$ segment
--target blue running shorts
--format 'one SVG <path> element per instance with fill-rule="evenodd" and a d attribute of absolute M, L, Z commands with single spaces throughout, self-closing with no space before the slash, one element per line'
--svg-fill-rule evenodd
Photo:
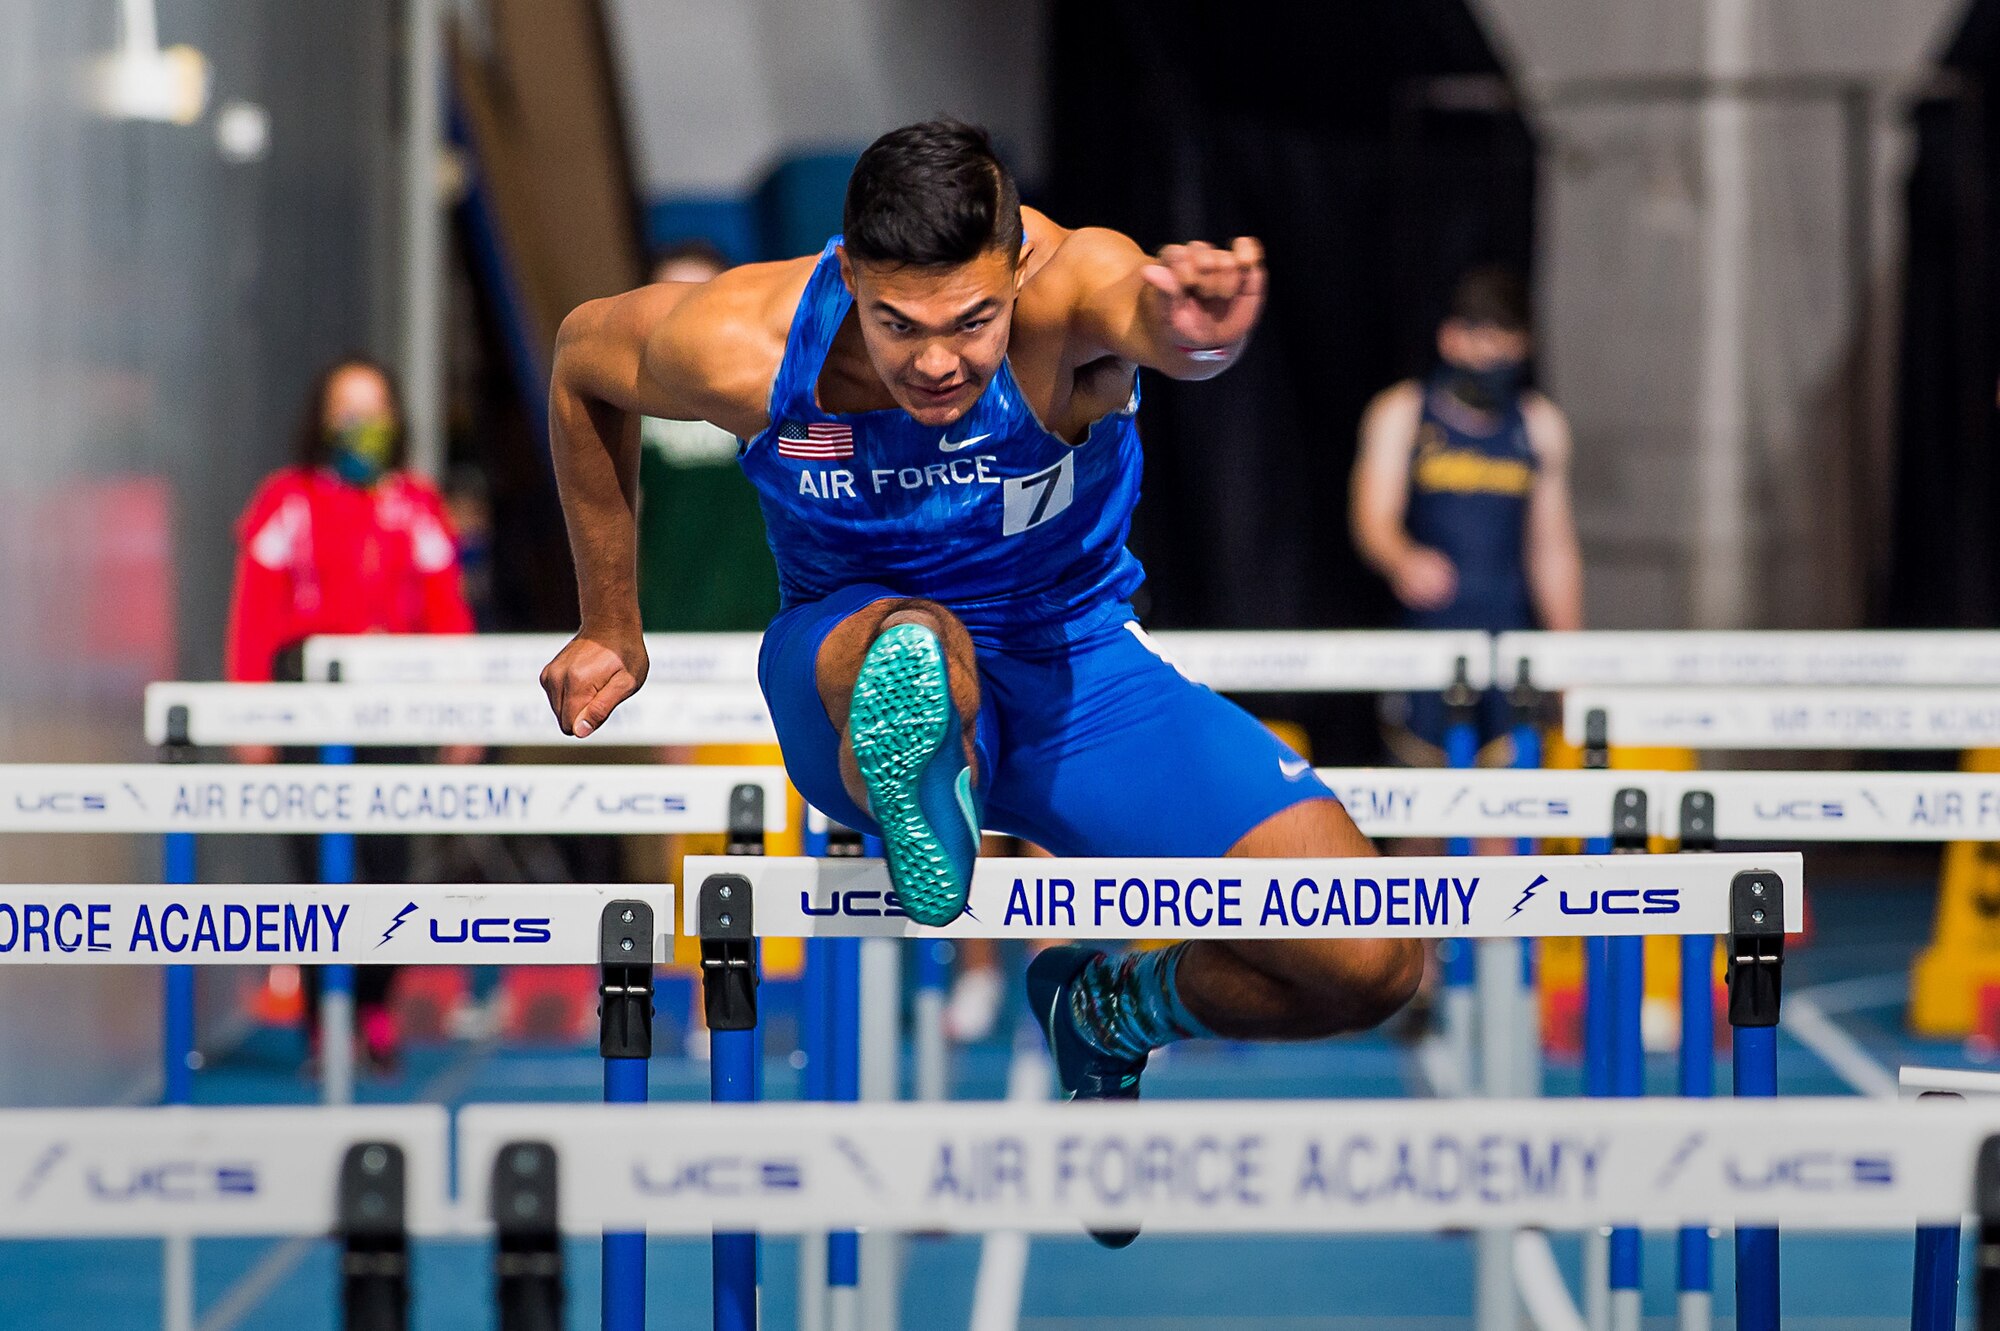
<path fill-rule="evenodd" d="M 986 830 L 1025 838 L 1059 856 L 1220 856 L 1268 817 L 1305 800 L 1335 798 L 1306 762 L 1243 709 L 1183 675 L 1151 645 L 1135 621 L 1115 622 L 1062 648 L 1023 655 L 981 647 L 978 654 L 982 704 L 977 723 L 978 780 Z M 902 599 L 902 594 L 880 585 L 859 584 L 781 612 L 764 634 L 758 669 L 791 779 L 810 803 L 840 823 L 873 835 L 878 827 L 848 796 L 839 772 L 839 739 L 819 696 L 814 668 L 823 639 L 846 617 L 878 599 Z"/>

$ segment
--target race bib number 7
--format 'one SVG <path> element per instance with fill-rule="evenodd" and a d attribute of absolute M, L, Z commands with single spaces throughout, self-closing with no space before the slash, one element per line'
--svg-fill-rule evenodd
<path fill-rule="evenodd" d="M 1074 454 L 1066 454 L 1057 465 L 1031 475 L 1005 479 L 1003 489 L 1003 535 L 1021 534 L 1056 517 L 1071 505 L 1074 495 Z"/>

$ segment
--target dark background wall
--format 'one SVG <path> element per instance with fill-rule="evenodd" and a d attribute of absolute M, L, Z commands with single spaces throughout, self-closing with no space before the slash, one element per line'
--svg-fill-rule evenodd
<path fill-rule="evenodd" d="M 1499 62 L 1461 0 L 1330 6 L 1247 0 L 1219 22 L 1213 7 L 1182 0 L 1068 0 L 1053 7 L 1048 206 L 1059 222 L 1119 227 L 1150 249 L 1178 240 L 1256 234 L 1268 248 L 1270 307 L 1249 353 L 1228 375 L 1190 386 L 1147 377 L 1142 420 L 1148 471 L 1134 541 L 1151 574 L 1148 622 L 1158 627 L 1358 627 L 1391 624 L 1395 612 L 1381 581 L 1359 563 L 1347 535 L 1346 502 L 1358 420 L 1370 396 L 1395 380 L 1430 368 L 1434 326 L 1455 276 L 1470 264 L 1500 259 L 1527 269 L 1533 248 L 1534 144 L 1518 116 L 1477 106 L 1447 111 L 1451 81 L 1500 75 Z M 1273 699 L 1259 710 L 1308 722 L 1322 761 L 1376 757 L 1369 705 L 1351 700 Z"/>
<path fill-rule="evenodd" d="M 2000 425 L 1995 406 L 1996 354 L 2000 354 L 2000 270 L 1994 262 L 1995 201 L 2000 179 L 2000 1 L 1976 0 L 1945 55 L 1929 93 L 1914 109 L 1918 148 L 1907 191 L 1907 259 L 1898 386 L 1895 518 L 1890 585 L 1883 616 L 1892 626 L 1991 627 L 2000 624 Z"/>

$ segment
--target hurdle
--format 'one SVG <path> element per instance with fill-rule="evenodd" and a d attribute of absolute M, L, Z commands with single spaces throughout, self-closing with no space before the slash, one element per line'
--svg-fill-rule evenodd
<path fill-rule="evenodd" d="M 10 1182 L 10 1204 L 0 1211 L 0 1237 L 95 1238 L 161 1237 L 184 1245 L 201 1236 L 267 1237 L 330 1234 L 340 1247 L 335 1298 L 343 1331 L 405 1331 L 411 1302 L 410 1235 L 443 1235 L 460 1228 L 448 1187 L 448 1116 L 441 1107 L 387 1106 L 337 1109 L 208 1108 L 11 1110 L 0 1112 L 0 1165 Z"/>
<path fill-rule="evenodd" d="M 538 688 L 507 685 L 383 686 L 163 683 L 147 689 L 145 721 L 148 741 L 160 746 L 167 772 L 202 776 L 154 777 L 198 790 L 189 803 L 207 813 L 160 828 L 125 793 L 147 789 L 146 776 L 102 787 L 81 815 L 89 831 L 119 830 L 105 814 L 119 800 L 140 817 L 134 830 L 164 830 L 164 879 L 172 886 L 195 880 L 197 831 L 311 831 L 320 834 L 322 880 L 351 881 L 353 837 L 358 832 L 641 831 L 723 831 L 740 850 L 761 852 L 765 832 L 783 830 L 789 788 L 780 769 L 716 769 L 662 790 L 660 769 L 543 769 L 547 778 L 528 777 L 526 768 L 449 769 L 452 775 L 419 781 L 407 765 L 365 770 L 359 781 L 326 776 L 351 762 L 356 745 L 564 745 L 582 742 L 563 736 Z M 626 708 L 592 740 L 602 745 L 754 741 L 771 735 L 768 716 L 754 686 L 718 685 L 658 690 Z M 651 965 L 641 993 L 637 973 L 606 979 L 599 1043 L 606 1058 L 605 1094 L 614 1101 L 645 1097 L 642 1057 L 651 1050 Z M 230 743 L 318 747 L 327 761 L 314 775 L 287 768 L 276 818 L 215 817 L 215 809 L 273 789 L 254 776 L 216 778 L 216 768 L 191 766 L 198 747 Z M 338 959 L 327 971 L 321 1006 L 323 1093 L 331 1104 L 352 1099 L 353 1074 L 352 968 Z M 195 1051 L 193 974 L 180 964 L 166 965 L 164 1061 L 168 1104 L 190 1102 Z M 637 1327 L 644 1312 L 643 1236 L 615 1238 L 606 1245 L 606 1326 Z M 169 1260 L 170 1308 L 191 1309 L 192 1287 L 181 1288 L 187 1253 Z M 516 811 L 520 817 L 474 818 L 470 814 Z"/>
<path fill-rule="evenodd" d="M 1732 908 L 1756 903 L 1757 921 L 1743 924 L 1743 937 L 1781 938 L 1786 921 L 1800 918 L 1804 893 L 1796 853 L 1755 856 L 1443 857 L 1354 860 L 1099 860 L 983 859 L 976 864 L 967 914 L 939 930 L 921 930 L 896 906 L 880 861 L 791 858 L 732 861 L 717 857 L 690 857 L 682 906 L 686 923 L 721 960 L 757 937 L 1039 937 L 1054 933 L 1080 938 L 1519 937 L 1564 934 L 1731 933 Z M 741 1322 L 717 1321 L 718 1331 L 745 1331 Z M 754 1025 L 754 1001 L 742 1020 Z M 717 927 L 726 912 L 728 937 Z"/>
<path fill-rule="evenodd" d="M 1439 691 L 1446 694 L 1450 724 L 1446 746 L 1453 764 L 1470 768 L 1476 747 L 1472 708 L 1491 679 L 1491 639 L 1478 631 L 1168 631 L 1146 635 L 1146 641 L 1191 678 L 1230 693 Z M 830 940 L 807 944 L 807 1094 L 822 1097 L 894 1098 L 896 1081 L 895 1008 L 899 961 L 893 948 Z M 482 683 L 533 678 L 569 639 L 559 634 L 453 636 L 322 636 L 305 643 L 306 678 L 345 681 L 345 686 L 451 682 Z M 852 1235 L 839 1234 L 825 1256 L 813 1249 L 801 1266 L 804 1331 L 839 1331 L 865 1320 L 873 1331 L 889 1331 L 897 1317 L 892 1290 L 871 1275 L 860 1290 L 863 1309 L 847 1306 L 859 1259 Z M 754 681 L 760 634 L 647 634 L 651 684 L 718 686 Z M 914 959 L 913 1088 L 919 1097 L 945 1097 L 948 1057 L 942 1022 L 949 976 L 934 944 L 923 944 Z M 1462 1067 L 1470 1056 L 1473 1008 L 1471 950 L 1460 948 L 1448 970 L 1447 1022 Z M 817 1283 L 822 1255 L 835 1270 L 835 1303 L 822 1319 Z M 827 844 L 808 813 L 809 850 L 823 850 Z M 1529 730 L 1518 750 L 1533 755 L 1539 736 Z M 834 849 L 860 852 L 859 842 L 835 836 Z M 870 1270 L 894 1259 L 877 1246 Z M 1452 850 L 1467 853 L 1471 843 L 1454 839 Z M 858 1024 L 859 1037 L 841 1027 Z"/>

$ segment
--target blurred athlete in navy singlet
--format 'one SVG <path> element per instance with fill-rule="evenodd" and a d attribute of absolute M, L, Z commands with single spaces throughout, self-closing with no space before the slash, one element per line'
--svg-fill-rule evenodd
<path fill-rule="evenodd" d="M 1351 493 L 1353 534 L 1359 552 L 1389 581 L 1409 627 L 1501 631 L 1537 628 L 1565 631 L 1582 627 L 1582 571 L 1569 490 L 1570 435 L 1567 420 L 1549 399 L 1521 384 L 1532 341 L 1526 287 L 1506 269 L 1481 268 L 1462 278 L 1436 338 L 1441 365 L 1429 381 L 1406 380 L 1378 394 L 1365 413 Z M 1402 729 L 1390 734 L 1397 756 L 1412 765 L 1439 765 L 1446 721 L 1438 694 L 1412 695 Z M 1505 736 L 1510 725 L 1505 695 L 1496 688 L 1482 699 L 1479 728 L 1482 748 Z"/>
<path fill-rule="evenodd" d="M 667 283 L 579 307 L 562 326 L 552 386 L 552 438 L 581 588 L 582 630 L 542 675 L 565 731 L 586 735 L 645 680 L 646 665 L 633 587 L 634 418 L 708 419 L 742 439 L 741 464 L 758 491 L 779 568 L 783 607 L 765 636 L 759 671 L 792 776 L 810 801 L 841 821 L 883 835 L 896 894 L 913 918 L 943 925 L 963 909 L 980 826 L 1028 838 L 1059 855 L 1362 855 L 1372 850 L 1310 768 L 1235 705 L 1188 681 L 1149 647 L 1128 603 L 1144 573 L 1124 546 L 1142 467 L 1135 421 L 1141 367 L 1183 379 L 1210 378 L 1238 358 L 1260 313 L 1266 279 L 1258 243 L 1172 245 L 1151 257 L 1115 231 L 1065 228 L 1021 205 L 983 130 L 935 121 L 888 133 L 860 156 L 845 197 L 844 231 L 815 256 L 738 268 L 697 287 Z M 1043 953 L 1029 984 L 1070 1095 L 1132 1097 L 1149 1050 L 1182 1037 L 1313 1038 L 1378 1022 L 1406 1001 L 1421 965 L 1414 942 L 1192 942 L 1121 961 L 1081 947 Z"/>

